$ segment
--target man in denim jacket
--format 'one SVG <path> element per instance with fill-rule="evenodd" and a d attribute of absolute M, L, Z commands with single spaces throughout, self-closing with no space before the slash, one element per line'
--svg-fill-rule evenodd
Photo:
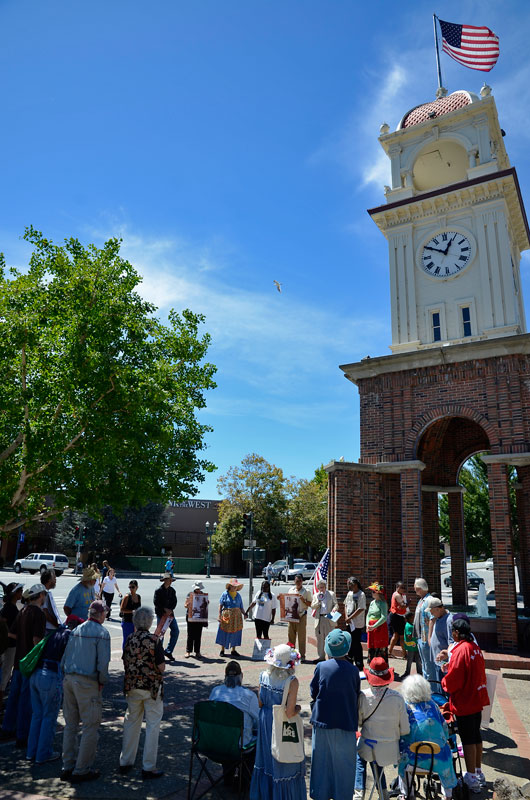
<path fill-rule="evenodd" d="M 92 769 L 95 759 L 102 713 L 101 689 L 108 679 L 108 667 L 111 655 L 110 633 L 103 627 L 107 609 L 104 603 L 98 600 L 91 603 L 88 612 L 88 620 L 76 628 L 70 637 L 63 656 L 64 688 L 63 711 L 65 722 L 63 741 L 63 768 L 60 780 L 69 780 L 73 783 L 79 783 L 99 778 L 99 771 Z M 82 725 L 82 733 L 77 753 L 77 735 L 80 721 Z"/>

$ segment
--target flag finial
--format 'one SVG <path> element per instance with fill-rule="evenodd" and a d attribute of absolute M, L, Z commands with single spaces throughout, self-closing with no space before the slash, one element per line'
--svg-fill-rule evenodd
<path fill-rule="evenodd" d="M 448 90 L 444 87 L 443 86 L 439 86 L 436 91 L 436 98 L 439 99 L 446 96 L 448 94 Z"/>

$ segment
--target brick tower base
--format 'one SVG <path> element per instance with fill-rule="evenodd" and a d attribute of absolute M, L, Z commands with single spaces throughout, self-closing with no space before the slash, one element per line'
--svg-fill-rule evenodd
<path fill-rule="evenodd" d="M 438 493 L 448 493 L 453 605 L 467 604 L 466 561 L 462 492 L 458 479 L 459 469 L 472 454 L 487 452 L 491 529 L 495 582 L 498 647 L 507 653 L 518 650 L 518 624 L 507 464 L 517 467 L 517 522 L 519 542 L 519 569 L 525 606 L 530 608 L 530 333 L 370 359 L 341 367 L 347 378 L 357 385 L 360 393 L 361 457 L 358 463 L 333 462 L 326 467 L 329 478 L 329 545 L 331 553 L 330 579 L 332 588 L 343 598 L 348 576 L 356 575 L 364 582 L 380 579 L 388 590 L 399 580 L 405 581 L 408 597 L 415 603 L 413 587 L 415 577 L 425 577 L 431 590 L 440 590 L 440 570 Z"/>

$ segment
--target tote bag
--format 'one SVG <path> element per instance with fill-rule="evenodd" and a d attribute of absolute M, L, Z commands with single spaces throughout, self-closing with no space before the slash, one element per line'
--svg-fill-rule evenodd
<path fill-rule="evenodd" d="M 51 634 L 48 634 L 41 640 L 21 659 L 20 658 L 19 667 L 20 671 L 23 676 L 29 678 L 35 670 L 39 661 L 45 645 Z"/>
<path fill-rule="evenodd" d="M 303 761 L 305 757 L 304 750 L 303 723 L 299 713 L 292 718 L 288 718 L 285 711 L 285 706 L 291 681 L 287 681 L 284 688 L 281 705 L 273 705 L 272 737 L 271 748 L 273 758 L 280 763 L 297 763 Z"/>

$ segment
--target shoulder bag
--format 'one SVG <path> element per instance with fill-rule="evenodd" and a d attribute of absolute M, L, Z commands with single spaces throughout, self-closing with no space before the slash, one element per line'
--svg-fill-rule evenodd
<path fill-rule="evenodd" d="M 305 757 L 304 748 L 303 723 L 299 713 L 288 719 L 285 708 L 291 681 L 287 681 L 284 688 L 281 705 L 273 705 L 272 735 L 271 750 L 273 758 L 280 763 L 297 763 L 303 761 Z"/>
<path fill-rule="evenodd" d="M 23 676 L 29 678 L 36 669 L 46 643 L 51 635 L 51 633 L 42 638 L 21 660 L 20 658 L 19 667 L 20 671 Z"/>

